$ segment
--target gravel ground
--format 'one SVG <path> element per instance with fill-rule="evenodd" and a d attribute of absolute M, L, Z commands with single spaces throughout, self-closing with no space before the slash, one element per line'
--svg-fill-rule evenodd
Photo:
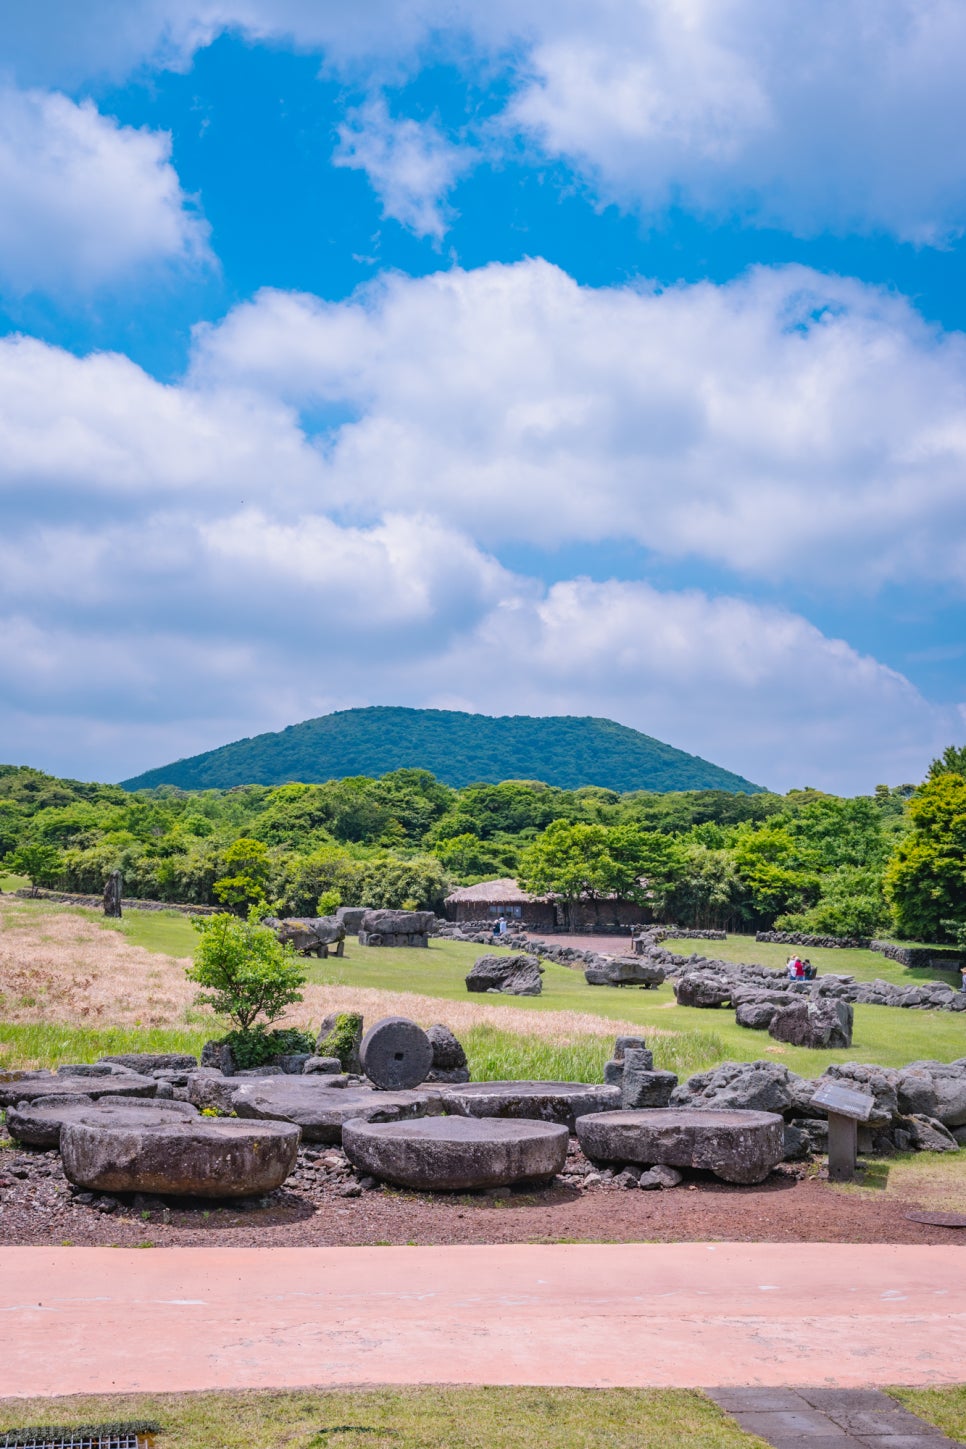
<path fill-rule="evenodd" d="M 64 1178 L 58 1153 L 11 1148 L 0 1149 L 0 1245 L 310 1246 L 385 1244 L 462 1244 L 557 1241 L 801 1241 L 919 1243 L 966 1247 L 966 1231 L 912 1223 L 904 1215 L 917 1204 L 840 1194 L 799 1165 L 785 1164 L 759 1187 L 734 1188 L 699 1173 L 675 1189 L 644 1192 L 623 1178 L 598 1173 L 572 1142 L 565 1173 L 546 1189 L 479 1194 L 420 1194 L 383 1187 L 354 1174 L 340 1149 L 310 1146 L 300 1150 L 297 1168 L 283 1188 L 268 1197 L 241 1204 L 108 1196 L 78 1192 Z"/>

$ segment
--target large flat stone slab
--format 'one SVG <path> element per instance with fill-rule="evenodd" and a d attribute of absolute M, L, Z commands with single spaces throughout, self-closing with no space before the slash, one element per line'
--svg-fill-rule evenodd
<path fill-rule="evenodd" d="M 246 1122 L 198 1117 L 193 1119 L 178 1118 L 169 1123 L 134 1124 L 124 1118 L 123 1108 L 117 1116 L 105 1110 L 103 1122 L 69 1121 L 61 1127 L 60 1146 L 65 1175 L 74 1184 L 93 1191 L 132 1192 L 212 1198 L 237 1198 L 263 1194 L 279 1187 L 295 1165 L 301 1133 L 293 1124 L 280 1122 Z"/>
<path fill-rule="evenodd" d="M 750 1111 L 722 1111 L 666 1108 L 653 1110 L 624 1111 L 583 1116 L 577 1120 L 577 1137 L 584 1152 L 591 1160 L 706 1169 L 730 1183 L 749 1184 L 763 1181 L 783 1157 L 784 1120 L 776 1114 Z"/>
<path fill-rule="evenodd" d="M 95 1100 L 74 1094 L 58 1094 L 23 1102 L 7 1110 L 6 1127 L 11 1136 L 22 1144 L 42 1148 L 55 1148 L 59 1146 L 61 1128 L 66 1121 L 123 1121 L 136 1125 L 181 1118 L 198 1119 L 198 1110 L 188 1103 L 152 1098 L 132 1098 L 105 1095 Z"/>
<path fill-rule="evenodd" d="M 29 1073 L 12 1082 L 0 1082 L 0 1108 L 6 1109 L 21 1102 L 52 1095 L 73 1095 L 93 1101 L 104 1095 L 132 1097 L 154 1097 L 158 1085 L 155 1079 L 118 1068 L 114 1071 L 95 1075 L 70 1075 L 48 1072 Z"/>
<path fill-rule="evenodd" d="M 576 1118 L 587 1113 L 600 1113 L 619 1109 L 621 1105 L 620 1087 L 597 1084 L 545 1081 L 493 1081 L 462 1084 L 445 1088 L 446 1110 L 470 1117 L 538 1120 L 563 1125 L 573 1132 Z"/>
<path fill-rule="evenodd" d="M 239 1118 L 286 1121 L 299 1125 L 305 1141 L 341 1144 L 344 1123 L 355 1118 L 368 1121 L 390 1122 L 443 1113 L 445 1099 L 440 1089 L 386 1092 L 366 1088 L 334 1087 L 326 1084 L 332 1079 L 322 1076 L 270 1078 L 240 1082 L 230 1099 Z"/>
<path fill-rule="evenodd" d="M 534 1121 L 483 1120 L 467 1117 L 443 1116 L 393 1123 L 347 1121 L 343 1133 L 343 1147 L 352 1165 L 382 1180 L 399 1185 L 426 1190 L 476 1190 L 506 1186 L 525 1181 L 546 1182 L 563 1169 L 570 1135 L 564 1125 Z"/>

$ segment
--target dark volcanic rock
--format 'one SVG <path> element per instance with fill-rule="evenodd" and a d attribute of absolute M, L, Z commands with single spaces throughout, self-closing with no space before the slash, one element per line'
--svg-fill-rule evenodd
<path fill-rule="evenodd" d="M 296 1165 L 300 1131 L 289 1123 L 274 1122 L 257 1123 L 201 1118 L 134 1124 L 121 1112 L 116 1118 L 106 1109 L 103 1121 L 66 1121 L 61 1128 L 60 1145 L 64 1171 L 69 1181 L 85 1189 L 104 1192 L 136 1192 L 216 1198 L 255 1196 L 277 1189 Z"/>
<path fill-rule="evenodd" d="M 730 983 L 722 977 L 696 972 L 683 975 L 672 984 L 678 1004 L 682 1006 L 710 1009 L 719 1008 L 731 1002 L 733 989 Z"/>
<path fill-rule="evenodd" d="M 651 1111 L 625 1111 L 580 1117 L 577 1123 L 577 1137 L 584 1152 L 591 1160 L 706 1169 L 730 1183 L 749 1184 L 763 1181 L 784 1156 L 783 1120 L 775 1114 L 758 1112 L 691 1111 L 670 1109 Z"/>
<path fill-rule="evenodd" d="M 521 1181 L 546 1182 L 564 1168 L 569 1135 L 565 1127 L 544 1122 L 489 1120 L 449 1116 L 390 1124 L 347 1122 L 342 1141 L 348 1158 L 356 1168 L 384 1181 L 424 1190 L 476 1190 L 507 1186 Z"/>
<path fill-rule="evenodd" d="M 849 1047 L 852 1043 L 853 1009 L 850 1003 L 833 998 L 811 999 L 798 998 L 776 1012 L 768 1027 L 769 1034 L 775 1039 L 795 1045 L 812 1048 L 836 1048 Z"/>
<path fill-rule="evenodd" d="M 449 1028 L 440 1023 L 429 1027 L 426 1033 L 430 1041 L 433 1052 L 432 1065 L 426 1080 L 430 1082 L 465 1083 L 469 1081 L 470 1075 L 465 1052 L 461 1044 Z"/>
<path fill-rule="evenodd" d="M 394 1092 L 376 1091 L 370 1088 L 339 1087 L 328 1085 L 334 1079 L 323 1076 L 278 1077 L 237 1086 L 232 1099 L 233 1107 L 239 1117 L 293 1122 L 301 1127 L 304 1141 L 340 1144 L 344 1123 L 355 1118 L 370 1121 L 395 1121 L 438 1114 L 445 1110 L 441 1088 Z"/>
<path fill-rule="evenodd" d="M 542 990 L 542 968 L 537 957 L 526 954 L 513 954 L 505 956 L 485 955 L 478 958 L 465 980 L 469 992 L 485 992 L 490 991 L 516 995 L 539 995 Z"/>
<path fill-rule="evenodd" d="M 504 1118 L 540 1120 L 566 1126 L 572 1131 L 577 1118 L 584 1113 L 598 1113 L 619 1108 L 621 1100 L 621 1090 L 615 1086 L 578 1083 L 519 1081 L 480 1082 L 444 1089 L 446 1111 L 479 1118 Z"/>
<path fill-rule="evenodd" d="M 360 1058 L 363 1072 L 376 1087 L 382 1090 L 407 1090 L 419 1086 L 426 1078 L 433 1064 L 433 1047 L 428 1036 L 416 1023 L 399 1016 L 388 1016 L 373 1024 L 364 1035 L 360 1048 Z"/>
<path fill-rule="evenodd" d="M 665 979 L 665 971 L 663 967 L 640 956 L 624 956 L 613 958 L 604 958 L 584 971 L 585 979 L 589 985 L 602 985 L 615 987 L 634 986 L 649 988 L 660 985 Z"/>
<path fill-rule="evenodd" d="M 26 1145 L 41 1148 L 55 1148 L 59 1145 L 61 1126 L 68 1121 L 81 1121 L 95 1124 L 100 1121 L 123 1122 L 138 1125 L 169 1121 L 178 1118 L 197 1119 L 198 1109 L 187 1103 L 150 1098 L 142 1099 L 105 1095 L 94 1101 L 71 1093 L 38 1098 L 8 1109 L 6 1117 L 7 1130 L 14 1139 Z"/>
<path fill-rule="evenodd" d="M 0 1108 L 7 1108 L 21 1102 L 51 1095 L 74 1095 L 92 1100 L 107 1094 L 128 1097 L 154 1097 L 158 1083 L 152 1078 L 117 1069 L 102 1075 L 81 1075 L 40 1072 L 26 1074 L 13 1082 L 0 1081 Z"/>
<path fill-rule="evenodd" d="M 100 1063 L 118 1066 L 143 1075 L 151 1075 L 156 1072 L 173 1073 L 183 1073 L 195 1070 L 199 1064 L 198 1059 L 192 1055 L 179 1053 L 127 1053 L 101 1057 Z"/>

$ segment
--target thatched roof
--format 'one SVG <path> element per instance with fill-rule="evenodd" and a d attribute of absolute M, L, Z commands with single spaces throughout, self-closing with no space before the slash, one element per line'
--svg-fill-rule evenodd
<path fill-rule="evenodd" d="M 508 905 L 534 901 L 544 899 L 524 892 L 513 878 L 503 878 L 495 880 L 481 882 L 471 886 L 460 887 L 446 898 L 446 904 L 450 905 L 470 903 Z"/>

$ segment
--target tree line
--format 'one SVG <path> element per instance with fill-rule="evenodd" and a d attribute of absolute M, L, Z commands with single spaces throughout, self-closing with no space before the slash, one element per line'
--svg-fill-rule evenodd
<path fill-rule="evenodd" d="M 877 787 L 872 795 L 844 798 L 807 788 L 787 793 L 734 794 L 717 790 L 619 793 L 593 786 L 570 791 L 528 780 L 450 788 L 423 769 L 399 769 L 382 776 L 190 792 L 167 786 L 131 793 L 117 786 L 58 779 L 26 767 L 0 766 L 0 867 L 48 888 L 97 893 L 112 869 L 122 871 L 127 895 L 175 903 L 223 904 L 240 913 L 263 907 L 285 914 L 326 914 L 340 904 L 439 909 L 453 886 L 508 875 L 533 892 L 574 900 L 615 895 L 637 901 L 655 917 L 687 926 L 748 930 L 771 927 L 839 935 L 890 934 L 930 941 L 951 940 L 966 927 L 966 748 L 950 747 L 919 786 Z"/>

